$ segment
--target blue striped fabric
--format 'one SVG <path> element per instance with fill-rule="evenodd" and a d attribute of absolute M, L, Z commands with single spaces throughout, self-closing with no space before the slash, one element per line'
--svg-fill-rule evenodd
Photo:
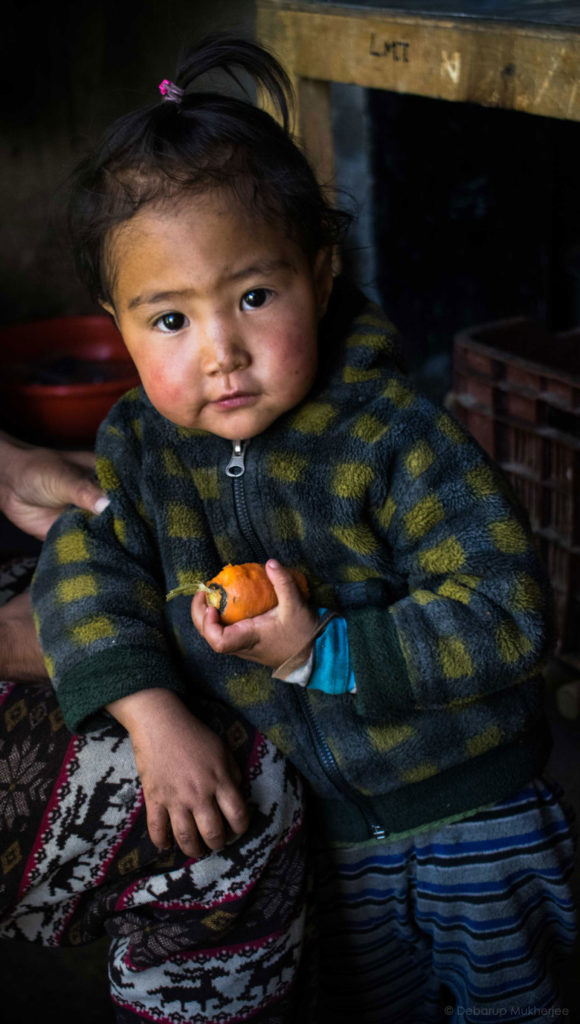
<path fill-rule="evenodd" d="M 322 984 L 319 1024 L 426 1024 L 488 1020 L 535 1021 L 562 1015 L 557 986 L 557 964 L 569 954 L 576 938 L 576 918 L 568 883 L 573 869 L 574 849 L 569 822 L 556 787 L 538 780 L 512 798 L 467 819 L 395 841 L 318 850 L 316 879 Z"/>

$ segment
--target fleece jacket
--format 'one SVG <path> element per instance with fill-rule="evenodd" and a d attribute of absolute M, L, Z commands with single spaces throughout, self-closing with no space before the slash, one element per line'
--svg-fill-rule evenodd
<path fill-rule="evenodd" d="M 178 692 L 195 712 L 196 696 L 209 694 L 241 711 L 297 765 L 309 784 L 332 838 L 349 842 L 409 830 L 491 804 L 515 791 L 541 770 L 549 751 L 538 671 L 551 643 L 549 590 L 525 516 L 504 479 L 479 446 L 448 413 L 415 392 L 400 365 L 395 332 L 381 310 L 339 279 L 320 331 L 319 373 L 309 396 L 260 435 L 237 444 L 205 432 L 178 427 L 157 412 L 141 388 L 131 391 L 116 405 L 100 429 L 97 446 L 99 477 L 111 503 L 99 517 L 71 508 L 52 528 L 42 551 L 32 591 L 46 663 L 70 730 L 91 729 L 107 703 L 145 688 L 164 687 Z M 189 595 L 166 601 L 169 591 L 212 578 L 226 562 L 265 561 L 268 556 L 306 572 L 314 602 L 345 617 L 357 693 L 328 694 L 272 678 L 271 670 L 238 658 L 214 653 L 191 625 Z"/>

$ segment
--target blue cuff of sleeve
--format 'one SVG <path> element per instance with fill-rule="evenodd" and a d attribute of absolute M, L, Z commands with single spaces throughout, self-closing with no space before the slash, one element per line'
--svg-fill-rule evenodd
<path fill-rule="evenodd" d="M 330 621 L 321 635 L 316 639 L 314 651 L 314 661 L 308 688 L 321 690 L 332 695 L 353 692 L 356 688 L 356 683 L 350 659 L 346 620 L 341 617 L 334 617 Z M 325 614 L 326 609 L 318 609 L 321 616 Z"/>

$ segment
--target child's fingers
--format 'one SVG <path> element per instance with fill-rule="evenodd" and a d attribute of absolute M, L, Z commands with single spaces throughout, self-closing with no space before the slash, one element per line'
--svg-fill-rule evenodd
<path fill-rule="evenodd" d="M 235 835 L 240 835 L 247 830 L 249 823 L 249 815 L 246 805 L 239 793 L 233 787 L 221 793 L 216 793 L 215 799 L 209 800 L 192 811 L 182 810 L 172 812 L 171 821 L 173 836 L 177 844 L 186 856 L 197 858 L 206 855 L 208 850 L 213 851 L 221 850 L 226 844 L 228 826 Z"/>
<path fill-rule="evenodd" d="M 209 607 L 199 619 L 199 623 L 196 627 L 205 640 L 216 653 L 223 654 L 237 653 L 241 651 L 250 651 L 259 641 L 259 636 L 254 619 L 246 619 L 224 627 L 221 623 L 216 609 Z"/>
<path fill-rule="evenodd" d="M 279 610 L 279 614 L 283 617 L 288 612 L 295 608 L 297 604 L 304 604 L 304 599 L 294 578 L 291 572 L 274 559 L 269 559 L 265 566 L 268 577 L 274 588 L 278 602 Z"/>
<path fill-rule="evenodd" d="M 203 841 L 208 849 L 213 850 L 219 850 L 225 845 L 226 833 L 224 820 L 217 804 L 212 800 L 196 808 L 194 813 L 196 826 Z"/>
<path fill-rule="evenodd" d="M 252 642 L 254 632 L 249 624 L 251 620 L 243 620 L 238 623 L 225 627 L 221 623 L 218 611 L 212 606 L 208 606 L 203 594 L 197 594 L 192 601 L 191 614 L 194 625 L 200 634 L 217 653 L 231 653 L 244 646 L 247 641 Z"/>
<path fill-rule="evenodd" d="M 159 850 L 164 850 L 169 849 L 171 844 L 170 833 L 169 816 L 165 807 L 161 805 L 150 806 L 148 802 L 146 805 L 147 815 L 147 825 L 149 834 L 152 842 Z"/>
<path fill-rule="evenodd" d="M 216 794 L 216 799 L 222 815 L 229 826 L 234 835 L 242 835 L 249 826 L 249 811 L 246 803 L 236 785 L 236 781 L 241 775 L 233 758 L 230 755 L 231 771 L 233 781 L 229 784 L 224 785 Z"/>
<path fill-rule="evenodd" d="M 218 811 L 206 818 L 198 813 L 194 814 L 185 810 L 172 814 L 172 827 L 175 840 L 177 844 L 186 856 L 198 858 L 205 856 L 208 849 L 220 849 L 224 844 L 224 828 Z"/>
<path fill-rule="evenodd" d="M 220 621 L 218 611 L 212 606 L 208 606 L 203 594 L 199 593 L 192 599 L 191 610 L 191 615 L 194 626 L 200 634 L 210 645 L 217 652 L 221 652 L 224 628 Z"/>
<path fill-rule="evenodd" d="M 217 609 L 207 606 L 203 595 L 196 595 L 192 603 L 191 612 L 195 627 L 215 653 L 235 655 L 240 658 L 273 668 L 280 665 L 299 650 L 306 647 L 317 621 L 316 613 L 305 599 L 291 572 L 272 559 L 266 563 L 266 570 L 277 597 L 277 605 L 268 611 L 251 618 L 244 619 L 227 626 L 222 626 Z"/>
<path fill-rule="evenodd" d="M 215 621 L 218 621 L 218 615 L 217 610 L 208 606 L 205 596 L 202 592 L 198 592 L 191 601 L 191 615 L 194 626 L 203 635 L 203 627 L 206 613 L 209 611 L 215 612 Z"/>

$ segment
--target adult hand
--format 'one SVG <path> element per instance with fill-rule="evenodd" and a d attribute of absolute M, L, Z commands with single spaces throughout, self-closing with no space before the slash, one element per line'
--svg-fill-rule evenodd
<path fill-rule="evenodd" d="M 0 678 L 12 681 L 49 681 L 45 667 L 41 650 L 34 627 L 29 594 L 25 592 L 18 595 L 0 608 Z"/>
<path fill-rule="evenodd" d="M 266 571 L 277 597 L 278 603 L 273 609 L 261 615 L 240 621 L 228 626 L 222 626 L 216 608 L 207 605 L 204 594 L 200 592 L 193 599 L 191 609 L 193 624 L 216 653 L 231 654 L 275 669 L 287 660 L 300 652 L 304 653 L 304 662 L 308 657 L 314 641 L 308 643 L 318 624 L 316 612 L 307 602 L 290 572 L 273 559 L 266 562 Z"/>
<path fill-rule="evenodd" d="M 62 452 L 27 444 L 0 432 L 0 509 L 9 520 L 21 530 L 39 539 L 44 539 L 51 525 L 67 506 L 72 504 L 93 512 L 101 512 L 108 502 L 94 476 L 94 456 L 89 452 Z"/>

